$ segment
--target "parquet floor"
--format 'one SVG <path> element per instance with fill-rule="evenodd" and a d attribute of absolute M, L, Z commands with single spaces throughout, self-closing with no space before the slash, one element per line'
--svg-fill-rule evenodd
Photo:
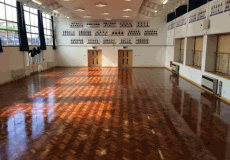
<path fill-rule="evenodd" d="M 5 85 L 0 87 L 0 160 L 15 159 L 21 159 L 36 160 L 40 159 L 63 160 L 162 160 L 219 160 L 230 159 L 230 134 L 229 130 L 230 116 L 230 106 L 186 81 L 171 74 L 171 72 L 165 69 L 127 69 L 105 68 L 57 68 L 47 72 L 41 73 L 20 81 Z"/>

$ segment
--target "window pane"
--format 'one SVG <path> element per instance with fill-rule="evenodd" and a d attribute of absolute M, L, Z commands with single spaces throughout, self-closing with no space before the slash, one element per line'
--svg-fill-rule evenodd
<path fill-rule="evenodd" d="M 0 0 L 0 2 L 4 2 L 4 0 Z"/>
<path fill-rule="evenodd" d="M 43 18 L 43 27 L 46 28 L 47 28 L 46 25 L 46 20 L 47 19 Z"/>
<path fill-rule="evenodd" d="M 0 19 L 5 19 L 5 9 L 4 4 L 0 4 Z"/>
<path fill-rule="evenodd" d="M 46 36 L 46 45 L 51 45 L 52 44 L 51 40 L 52 42 L 52 37 L 50 36 Z"/>
<path fill-rule="evenodd" d="M 33 26 L 35 26 L 35 20 L 34 19 L 35 15 L 34 14 L 30 14 L 30 19 L 32 27 Z"/>
<path fill-rule="evenodd" d="M 12 6 L 12 17 L 13 15 L 12 21 L 17 22 L 17 12 L 16 8 L 13 8 Z"/>
<path fill-rule="evenodd" d="M 32 13 L 36 14 L 36 16 L 38 12 L 37 9 L 33 9 Z"/>
<path fill-rule="evenodd" d="M 51 19 L 51 16 L 48 14 L 46 14 L 46 18 Z"/>
<path fill-rule="evenodd" d="M 52 35 L 52 34 L 51 30 L 47 30 L 47 35 Z"/>
<path fill-rule="evenodd" d="M 8 26 L 7 25 L 7 29 L 12 30 L 18 30 L 18 28 L 17 23 L 15 23 L 7 22 Z"/>
<path fill-rule="evenodd" d="M 29 45 L 31 45 L 31 34 L 27 34 L 28 42 Z"/>
<path fill-rule="evenodd" d="M 6 31 L 4 30 L 0 30 L 0 38 L 2 42 L 3 47 L 5 45 L 7 45 Z"/>
<path fill-rule="evenodd" d="M 23 7 L 24 11 L 28 11 L 29 13 L 29 7 L 28 7 L 24 5 Z"/>
<path fill-rule="evenodd" d="M 46 23 L 47 26 L 47 29 L 51 29 L 51 20 L 47 19 L 46 21 L 47 25 Z"/>
<path fill-rule="evenodd" d="M 6 29 L 6 21 L 4 21 L 0 20 L 0 29 Z"/>
<path fill-rule="evenodd" d="M 40 43 L 39 36 L 36 34 L 32 34 L 32 45 L 39 45 Z"/>
<path fill-rule="evenodd" d="M 24 12 L 25 19 L 25 23 L 29 25 L 30 25 L 30 19 L 29 12 Z"/>
<path fill-rule="evenodd" d="M 16 0 L 6 0 L 5 3 L 13 6 L 16 6 Z"/>
<path fill-rule="evenodd" d="M 26 32 L 31 32 L 30 26 L 26 25 Z"/>
<path fill-rule="evenodd" d="M 6 14 L 7 20 L 13 21 L 12 7 L 11 6 L 7 6 L 6 4 Z"/>
<path fill-rule="evenodd" d="M 19 37 L 18 32 L 15 32 L 14 36 L 15 44 L 15 45 L 19 45 Z"/>
<path fill-rule="evenodd" d="M 31 27 L 31 32 L 34 33 L 38 33 L 38 28 L 36 27 Z"/>
<path fill-rule="evenodd" d="M 14 45 L 19 44 L 18 33 L 14 31 L 8 31 L 8 45 Z"/>

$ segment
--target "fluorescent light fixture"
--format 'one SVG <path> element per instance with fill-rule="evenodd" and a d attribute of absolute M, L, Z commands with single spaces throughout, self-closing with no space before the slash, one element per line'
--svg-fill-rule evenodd
<path fill-rule="evenodd" d="M 164 4 L 165 4 L 169 1 L 168 0 L 164 0 L 163 3 Z"/>
<path fill-rule="evenodd" d="M 132 0 L 124 0 L 130 2 Z"/>
<path fill-rule="evenodd" d="M 105 20 L 113 20 L 110 18 L 105 18 Z"/>
<path fill-rule="evenodd" d="M 98 7 L 106 7 L 107 5 L 108 4 L 104 3 L 98 2 L 100 3 L 96 3 L 95 6 Z"/>
<path fill-rule="evenodd" d="M 132 8 L 126 8 L 124 9 L 122 10 L 124 11 L 132 11 Z"/>
<path fill-rule="evenodd" d="M 85 18 L 91 18 L 93 16 L 87 15 L 85 16 L 83 17 Z"/>
<path fill-rule="evenodd" d="M 69 2 L 73 2 L 73 0 L 64 0 L 62 1 Z"/>
<path fill-rule="evenodd" d="M 59 12 L 55 10 L 54 10 L 53 11 L 57 13 Z"/>
<path fill-rule="evenodd" d="M 86 10 L 83 8 L 76 8 L 75 11 L 82 12 Z"/>
<path fill-rule="evenodd" d="M 129 18 L 131 16 L 126 15 L 121 17 L 125 18 Z"/>
<path fill-rule="evenodd" d="M 34 2 L 40 5 L 41 5 L 43 4 L 35 0 L 31 0 Z"/>
<path fill-rule="evenodd" d="M 110 13 L 108 12 L 105 12 L 101 13 L 101 15 L 110 15 Z"/>

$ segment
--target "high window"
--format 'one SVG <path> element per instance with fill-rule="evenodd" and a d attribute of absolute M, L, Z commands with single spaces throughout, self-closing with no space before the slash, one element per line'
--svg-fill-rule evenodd
<path fill-rule="evenodd" d="M 196 37 L 195 40 L 195 44 L 193 52 L 193 66 L 200 68 L 201 68 L 202 59 L 203 45 L 203 37 Z"/>
<path fill-rule="evenodd" d="M 0 0 L 0 37 L 2 41 L 2 45 L 4 46 L 9 45 L 19 45 L 18 31 L 17 22 L 17 15 L 16 4 L 16 0 Z"/>
<path fill-rule="evenodd" d="M 183 63 L 184 57 L 184 43 L 185 39 L 183 39 L 185 38 L 181 39 L 180 43 L 179 56 L 179 62 Z"/>
<path fill-rule="evenodd" d="M 230 76 L 230 49 L 229 45 L 230 41 L 230 34 L 225 34 L 227 35 L 219 35 L 218 40 L 218 45 L 216 55 L 216 64 L 215 68 L 217 73 L 221 73 L 225 75 Z"/>
<path fill-rule="evenodd" d="M 38 12 L 37 9 L 32 8 L 25 6 L 24 7 L 24 14 L 26 27 L 28 42 L 29 45 L 40 45 L 40 41 L 38 31 L 38 14 L 37 16 Z"/>
<path fill-rule="evenodd" d="M 43 16 L 43 21 L 44 31 L 46 43 L 46 45 L 53 45 L 52 38 L 52 31 L 51 20 L 51 16 L 48 14 L 44 13 L 42 14 Z"/>

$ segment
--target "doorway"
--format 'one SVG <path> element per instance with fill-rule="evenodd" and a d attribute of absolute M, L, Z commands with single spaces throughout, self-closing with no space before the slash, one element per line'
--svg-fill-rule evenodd
<path fill-rule="evenodd" d="M 133 57 L 133 51 L 131 50 L 118 50 L 118 66 L 121 67 L 132 67 Z"/>
<path fill-rule="evenodd" d="M 88 50 L 88 66 L 91 67 L 101 67 L 102 65 L 102 51 L 100 50 Z"/>

